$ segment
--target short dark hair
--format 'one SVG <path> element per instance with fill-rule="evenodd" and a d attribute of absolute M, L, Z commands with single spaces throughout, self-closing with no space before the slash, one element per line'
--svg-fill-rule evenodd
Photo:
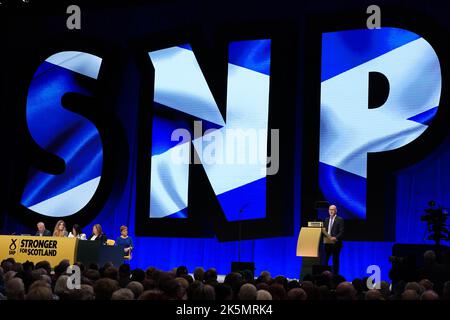
<path fill-rule="evenodd" d="M 134 269 L 131 273 L 131 281 L 137 281 L 142 283 L 145 279 L 146 275 L 144 271 L 142 269 L 136 268 L 138 269 Z"/>
<path fill-rule="evenodd" d="M 107 268 L 106 268 L 103 274 L 103 275 L 105 278 L 109 278 L 115 280 L 119 279 L 118 278 L 118 270 L 114 267 L 109 267 Z"/>
<path fill-rule="evenodd" d="M 94 285 L 95 300 L 111 300 L 111 299 L 113 292 L 119 289 L 119 286 L 117 281 L 108 278 L 104 278 L 96 281 Z"/>
<path fill-rule="evenodd" d="M 179 266 L 176 271 L 176 277 L 179 277 L 183 275 L 187 275 L 188 274 L 188 270 L 186 266 Z"/>
<path fill-rule="evenodd" d="M 205 283 L 212 282 L 216 282 L 217 280 L 217 273 L 216 269 L 212 268 L 209 268 L 204 274 L 204 281 Z"/>

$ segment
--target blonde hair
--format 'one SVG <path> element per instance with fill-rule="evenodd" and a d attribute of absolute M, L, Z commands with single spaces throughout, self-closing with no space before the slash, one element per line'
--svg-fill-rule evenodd
<path fill-rule="evenodd" d="M 56 224 L 54 229 L 53 236 L 56 237 L 64 237 L 66 232 L 66 226 L 64 221 L 62 220 L 58 220 Z M 63 231 L 61 231 L 59 230 L 59 226 L 61 223 L 64 224 L 64 228 Z"/>

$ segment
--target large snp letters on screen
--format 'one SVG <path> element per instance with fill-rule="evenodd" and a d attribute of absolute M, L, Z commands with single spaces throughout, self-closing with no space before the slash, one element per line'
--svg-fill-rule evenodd
<path fill-rule="evenodd" d="M 55 54 L 47 58 L 39 67 L 35 73 L 28 91 L 26 110 L 26 118 L 29 131 L 33 139 L 41 148 L 63 159 L 66 165 L 64 173 L 58 175 L 46 173 L 33 167 L 29 170 L 28 180 L 23 192 L 21 200 L 22 205 L 36 213 L 50 217 L 64 217 L 74 215 L 87 205 L 96 192 L 101 178 L 103 162 L 103 148 L 99 133 L 95 125 L 90 121 L 78 114 L 67 109 L 62 105 L 61 100 L 65 93 L 73 92 L 88 96 L 93 94 L 102 61 L 100 57 L 83 52 L 73 51 L 63 51 Z"/>
<path fill-rule="evenodd" d="M 325 199 L 339 207 L 340 215 L 348 219 L 365 219 L 367 208 L 367 159 L 369 154 L 397 149 L 414 141 L 428 128 L 437 111 L 441 92 L 441 72 L 438 57 L 429 43 L 418 35 L 403 29 L 389 28 L 354 30 L 324 33 L 322 37 L 322 61 L 321 86 L 319 180 L 320 189 Z M 389 82 L 389 92 L 384 104 L 376 108 L 369 108 L 369 76 L 371 72 L 381 73 Z"/>
<path fill-rule="evenodd" d="M 223 139 L 223 151 L 235 144 L 233 129 L 258 132 L 257 150 L 263 151 L 264 162 L 258 161 L 250 163 L 202 163 L 213 190 L 228 221 L 264 218 L 266 213 L 266 166 L 267 146 L 271 39 L 230 42 L 229 52 L 226 117 L 222 116 L 189 44 L 149 52 L 148 56 L 155 68 L 155 86 L 147 90 L 154 90 L 154 109 L 154 117 L 145 121 L 152 121 L 151 172 L 150 209 L 149 218 L 185 218 L 188 206 L 188 192 L 206 192 L 201 190 L 188 190 L 190 159 L 180 164 L 173 163 L 171 155 L 181 150 L 189 158 L 191 142 L 200 158 L 208 147 L 208 142 L 219 136 Z M 51 217 L 63 217 L 75 214 L 88 204 L 96 192 L 102 173 L 102 143 L 95 125 L 81 116 L 64 108 L 60 102 L 64 93 L 75 92 L 89 96 L 95 87 L 102 60 L 98 57 L 84 52 L 67 51 L 55 54 L 44 61 L 35 74 L 28 93 L 27 106 L 27 124 L 32 137 L 40 147 L 62 158 L 66 164 L 66 171 L 61 175 L 50 174 L 31 167 L 28 180 L 22 196 L 22 205 L 39 214 Z M 182 128 L 192 131 L 193 121 L 200 121 L 203 129 L 203 136 L 183 143 L 173 140 L 172 135 L 175 130 Z"/>
<path fill-rule="evenodd" d="M 266 39 L 234 42 L 229 43 L 229 54 L 227 88 L 226 121 L 222 115 L 192 50 L 189 44 L 155 51 L 149 53 L 155 72 L 154 99 L 154 115 L 152 123 L 150 218 L 186 218 L 189 205 L 188 200 L 189 192 L 205 193 L 206 190 L 189 190 L 189 176 L 191 141 L 200 159 L 213 190 L 228 221 L 264 218 L 266 211 L 266 168 L 269 101 L 270 59 L 271 40 Z M 251 162 L 248 156 L 242 164 L 236 161 L 226 162 L 227 152 L 245 153 L 249 150 L 237 150 L 235 134 L 237 130 L 257 134 L 256 140 L 246 136 L 247 148 L 254 153 L 263 152 L 262 157 Z M 201 136 L 180 143 L 172 139 L 172 133 L 180 127 L 186 129 L 194 137 L 193 121 L 200 122 L 205 130 Z M 219 138 L 220 146 L 215 149 L 217 161 L 208 162 L 204 157 L 210 144 L 217 144 Z M 172 160 L 177 153 L 183 158 L 177 164 Z M 219 151 L 223 156 L 218 156 Z"/>
<path fill-rule="evenodd" d="M 429 126 L 438 108 L 441 90 L 441 73 L 438 57 L 428 42 L 415 33 L 396 28 L 382 28 L 373 30 L 349 30 L 322 34 L 322 48 L 320 122 L 319 183 L 324 199 L 338 205 L 344 218 L 366 219 L 367 154 L 397 149 L 417 139 Z M 220 134 L 228 144 L 227 129 L 253 129 L 269 134 L 270 39 L 233 42 L 229 44 L 226 115 L 222 115 L 189 43 L 147 53 L 155 71 L 154 91 L 153 118 L 144 120 L 152 123 L 151 147 L 148 151 L 151 157 L 151 176 L 148 198 L 150 219 L 172 218 L 185 219 L 188 213 L 190 192 L 202 193 L 206 190 L 189 190 L 190 166 L 189 161 L 177 165 L 170 160 L 173 152 L 192 159 L 192 150 L 200 156 L 209 137 Z M 76 92 L 90 96 L 96 84 L 102 58 L 84 52 L 64 51 L 50 56 L 38 69 L 29 88 L 26 110 L 27 125 L 31 136 L 40 147 L 62 158 L 66 164 L 66 171 L 58 176 L 31 168 L 21 201 L 22 205 L 34 212 L 51 217 L 61 217 L 74 215 L 87 205 L 97 191 L 103 164 L 102 142 L 95 124 L 78 114 L 65 109 L 61 104 L 61 97 L 68 92 Z M 259 162 L 246 165 L 212 164 L 201 161 L 207 178 L 222 210 L 228 221 L 263 219 L 266 215 L 266 165 Z M 385 103 L 377 108 L 369 108 L 369 75 L 373 71 L 385 76 L 389 84 L 389 92 Z M 183 128 L 192 133 L 193 140 L 181 142 L 172 140 L 171 133 L 178 128 Z M 203 129 L 201 138 L 194 137 L 193 121 L 201 121 Z M 267 139 L 257 139 L 265 142 L 257 148 L 267 152 Z"/>

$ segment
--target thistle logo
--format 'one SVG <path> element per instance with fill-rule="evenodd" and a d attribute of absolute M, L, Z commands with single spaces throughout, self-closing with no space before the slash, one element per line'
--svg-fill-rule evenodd
<path fill-rule="evenodd" d="M 17 245 L 16 246 L 17 239 L 11 239 L 11 243 L 9 247 L 9 253 L 10 255 L 14 255 L 16 253 Z"/>

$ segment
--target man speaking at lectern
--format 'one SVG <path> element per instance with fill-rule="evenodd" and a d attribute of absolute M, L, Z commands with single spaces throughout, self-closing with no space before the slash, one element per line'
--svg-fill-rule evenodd
<path fill-rule="evenodd" d="M 342 246 L 342 241 L 344 233 L 344 219 L 338 216 L 337 215 L 337 207 L 334 205 L 329 205 L 329 217 L 326 218 L 324 224 L 325 229 L 331 237 L 330 239 L 332 243 L 325 243 L 324 247 L 325 251 L 325 264 L 328 265 L 329 258 L 332 256 L 333 268 L 333 274 L 339 274 L 339 259 L 340 253 Z"/>

